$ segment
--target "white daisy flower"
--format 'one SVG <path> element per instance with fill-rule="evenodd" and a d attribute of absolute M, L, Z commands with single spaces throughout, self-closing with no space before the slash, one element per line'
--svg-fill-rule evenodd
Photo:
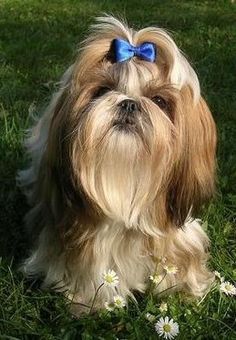
<path fill-rule="evenodd" d="M 105 304 L 104 304 L 106 309 L 111 312 L 112 311 L 114 311 L 115 307 L 114 303 L 112 302 L 105 302 Z"/>
<path fill-rule="evenodd" d="M 167 312 L 168 308 L 168 307 L 167 303 L 163 302 L 160 304 L 160 305 L 159 309 L 161 313 L 166 312 Z"/>
<path fill-rule="evenodd" d="M 222 276 L 221 275 L 218 271 L 214 271 L 215 276 L 222 282 L 224 281 L 224 277 Z"/>
<path fill-rule="evenodd" d="M 174 322 L 173 319 L 169 319 L 169 317 L 165 317 L 165 319 L 161 317 L 155 325 L 155 329 L 158 334 L 158 335 L 162 336 L 166 339 L 171 339 L 175 337 L 179 332 L 179 327 L 178 323 Z"/>
<path fill-rule="evenodd" d="M 166 274 L 176 274 L 178 272 L 178 268 L 175 266 L 171 264 L 167 265 L 164 265 L 163 267 L 166 272 Z"/>
<path fill-rule="evenodd" d="M 150 322 L 154 322 L 156 318 L 153 314 L 150 313 L 146 313 L 145 318 Z"/>
<path fill-rule="evenodd" d="M 109 269 L 108 271 L 103 273 L 103 279 L 105 286 L 116 287 L 117 287 L 119 283 L 119 279 L 115 271 Z"/>
<path fill-rule="evenodd" d="M 125 307 L 126 303 L 124 298 L 119 295 L 117 295 L 113 297 L 114 305 L 114 306 L 118 308 L 122 308 Z"/>
<path fill-rule="evenodd" d="M 236 295 L 236 287 L 234 285 L 227 281 L 223 281 L 225 282 L 221 282 L 220 287 L 220 291 L 226 294 L 227 295 Z"/>
<path fill-rule="evenodd" d="M 153 283 L 157 284 L 155 285 L 159 284 L 163 277 L 162 275 L 158 274 L 153 274 L 155 275 L 150 275 L 149 278 L 152 282 L 153 280 Z"/>

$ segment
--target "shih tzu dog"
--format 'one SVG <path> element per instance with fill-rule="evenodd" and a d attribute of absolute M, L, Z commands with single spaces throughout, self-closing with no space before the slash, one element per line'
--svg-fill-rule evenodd
<path fill-rule="evenodd" d="M 75 302 L 91 305 L 96 289 L 101 285 L 103 273 L 110 269 L 114 270 L 120 279 L 115 293 L 126 299 L 136 291 L 144 292 L 148 285 L 150 275 L 163 275 L 155 291 L 162 291 L 171 287 L 188 292 L 195 296 L 200 296 L 206 292 L 214 277 L 207 267 L 209 241 L 198 220 L 194 219 L 197 209 L 214 193 L 216 130 L 212 116 L 201 94 L 197 75 L 168 33 L 161 28 L 151 27 L 136 31 L 113 17 L 98 18 L 91 32 L 80 48 L 78 58 L 62 77 L 60 88 L 44 113 L 32 130 L 26 144 L 32 162 L 30 168 L 20 173 L 19 179 L 32 207 L 26 218 L 34 239 L 33 251 L 24 264 L 24 272 L 30 276 L 42 276 L 44 286 L 64 291 Z M 105 286 L 99 290 L 95 305 L 96 309 L 102 308 L 105 301 L 110 301 L 114 295 L 114 290 Z M 175 266 L 179 270 L 174 274 L 165 274 L 165 266 Z"/>

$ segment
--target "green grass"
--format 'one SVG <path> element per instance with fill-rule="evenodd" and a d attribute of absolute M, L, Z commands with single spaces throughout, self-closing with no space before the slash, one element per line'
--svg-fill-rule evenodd
<path fill-rule="evenodd" d="M 37 285 L 26 281 L 17 270 L 17 265 L 26 253 L 27 241 L 23 223 L 23 217 L 27 209 L 26 201 L 15 185 L 15 176 L 17 169 L 23 166 L 25 159 L 21 144 L 23 137 L 23 130 L 29 126 L 29 112 L 43 107 L 52 93 L 60 76 L 73 60 L 78 43 L 86 34 L 87 27 L 98 13 L 105 12 L 119 14 L 126 17 L 136 28 L 153 24 L 159 25 L 173 32 L 176 42 L 190 58 L 198 73 L 201 82 L 203 94 L 207 99 L 217 124 L 219 137 L 218 150 L 218 184 L 219 192 L 215 200 L 204 209 L 201 216 L 212 242 L 210 264 L 212 269 L 220 271 L 230 282 L 236 280 L 235 218 L 236 214 L 236 100 L 235 92 L 236 20 L 236 5 L 227 0 L 210 1 L 138 0 L 121 1 L 51 0 L 1 0 L 0 5 L 0 196 L 0 255 L 3 259 L 0 263 L 0 339 L 117 339 L 157 339 L 153 325 L 145 319 L 145 313 L 150 312 L 159 317 L 158 308 L 160 301 L 146 296 L 138 296 L 139 306 L 132 304 L 124 311 L 112 313 L 103 312 L 77 320 L 71 317 L 69 310 L 69 304 L 61 295 L 40 290 Z M 176 320 L 180 327 L 179 339 L 236 339 L 235 300 L 219 293 L 217 286 L 200 305 L 184 296 L 176 294 L 165 299 L 169 306 L 168 315 Z"/>

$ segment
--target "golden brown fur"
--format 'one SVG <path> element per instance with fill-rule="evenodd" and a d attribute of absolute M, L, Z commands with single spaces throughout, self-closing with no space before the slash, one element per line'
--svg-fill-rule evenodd
<path fill-rule="evenodd" d="M 20 181 L 25 190 L 32 208 L 27 217 L 27 221 L 36 237 L 33 253 L 25 262 L 24 269 L 27 275 L 43 275 L 44 285 L 67 291 L 74 301 L 90 304 L 96 290 L 101 282 L 102 272 L 112 267 L 120 277 L 119 293 L 124 297 L 131 295 L 134 290 L 144 291 L 148 282 L 148 278 L 154 271 L 163 272 L 163 264 L 156 261 L 160 257 L 180 268 L 177 275 L 168 275 L 157 289 L 161 290 L 176 285 L 177 289 L 185 290 L 199 297 L 207 290 L 213 277 L 206 266 L 209 241 L 198 220 L 192 219 L 200 205 L 214 193 L 214 186 L 216 130 L 212 116 L 200 92 L 197 76 L 168 34 L 159 28 L 147 28 L 137 32 L 112 17 L 101 18 L 81 48 L 77 59 L 63 77 L 61 87 L 42 117 L 33 129 L 27 144 L 32 161 L 31 168 L 20 173 Z M 134 44 L 150 41 L 157 45 L 158 51 L 157 61 L 153 63 L 134 58 L 122 63 L 112 63 L 111 43 L 114 38 L 124 38 Z M 135 99 L 139 107 L 135 117 L 135 124 L 121 129 L 115 124 L 119 113 L 119 104 L 125 99 Z M 96 304 L 97 308 L 102 307 L 105 301 L 112 298 L 113 291 L 107 287 L 100 291 Z M 152 99 L 157 96 L 164 98 L 168 105 L 163 111 Z M 99 90 L 107 92 L 99 96 Z"/>

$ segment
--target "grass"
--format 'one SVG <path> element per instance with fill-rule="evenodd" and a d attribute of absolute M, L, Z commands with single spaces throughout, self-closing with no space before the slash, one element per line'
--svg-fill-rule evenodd
<path fill-rule="evenodd" d="M 154 24 L 167 28 L 174 33 L 175 40 L 191 59 L 198 73 L 202 86 L 202 92 L 207 99 L 217 124 L 219 137 L 218 150 L 218 194 L 214 201 L 202 211 L 202 219 L 212 242 L 210 264 L 212 269 L 220 271 L 230 282 L 236 280 L 235 218 L 236 214 L 236 99 L 235 95 L 236 15 L 236 5 L 230 1 L 158 0 L 101 1 L 71 0 L 1 0 L 0 5 L 0 194 L 0 254 L 2 258 L 0 265 L 0 339 L 117 339 L 157 339 L 153 325 L 144 318 L 147 311 L 160 316 L 158 308 L 160 300 L 144 296 L 138 296 L 139 306 L 132 304 L 125 310 L 112 313 L 103 312 L 76 320 L 71 317 L 68 302 L 60 295 L 50 292 L 41 291 L 36 283 L 27 282 L 17 270 L 17 265 L 22 257 L 26 254 L 27 242 L 23 224 L 23 217 L 27 209 L 26 201 L 15 185 L 15 175 L 18 168 L 22 167 L 25 162 L 22 146 L 23 130 L 29 126 L 29 112 L 42 108 L 52 93 L 58 80 L 63 72 L 74 59 L 78 42 L 85 36 L 88 25 L 97 14 L 104 12 L 124 15 L 136 27 Z M 235 315 L 236 307 L 235 300 L 222 294 L 216 288 L 199 304 L 179 294 L 166 298 L 169 308 L 168 314 L 180 324 L 180 339 L 236 339 Z"/>

